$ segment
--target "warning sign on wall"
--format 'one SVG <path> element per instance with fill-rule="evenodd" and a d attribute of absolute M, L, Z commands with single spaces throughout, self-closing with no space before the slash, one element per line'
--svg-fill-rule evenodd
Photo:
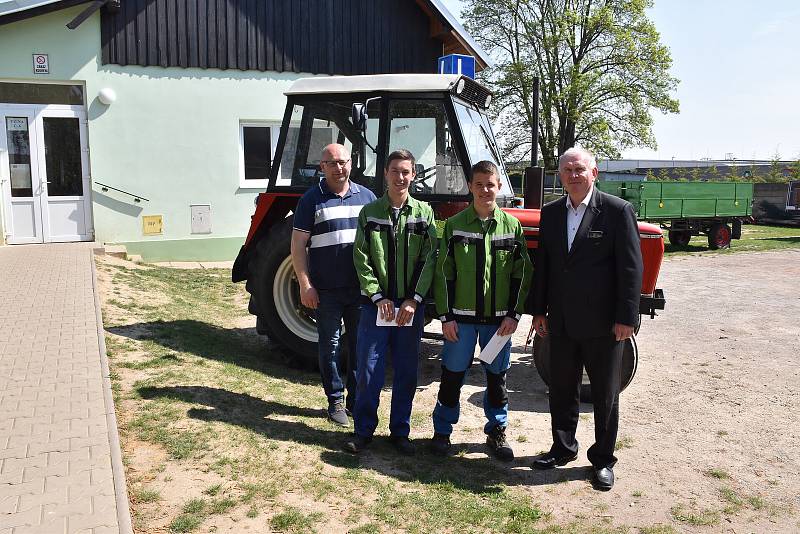
<path fill-rule="evenodd" d="M 48 54 L 33 54 L 33 68 L 34 74 L 49 74 L 49 61 Z"/>

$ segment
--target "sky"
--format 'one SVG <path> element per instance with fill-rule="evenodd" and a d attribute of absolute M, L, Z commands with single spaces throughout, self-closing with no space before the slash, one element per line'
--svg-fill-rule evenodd
<path fill-rule="evenodd" d="M 642 148 L 627 150 L 622 157 L 641 159 L 730 159 L 771 159 L 777 154 L 783 159 L 800 159 L 800 13 L 800 0 L 655 0 L 655 6 L 647 12 L 661 35 L 661 42 L 670 49 L 673 61 L 671 73 L 681 81 L 673 96 L 680 101 L 680 113 L 665 115 L 653 110 L 654 132 L 658 146 L 657 150 Z M 447 8 L 461 20 L 462 0 L 442 0 Z"/>

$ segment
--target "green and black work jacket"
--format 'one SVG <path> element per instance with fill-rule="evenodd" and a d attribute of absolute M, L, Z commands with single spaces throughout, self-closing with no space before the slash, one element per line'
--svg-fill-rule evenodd
<path fill-rule="evenodd" d="M 384 298 L 395 300 L 415 299 L 420 304 L 431 286 L 438 244 L 433 212 L 429 204 L 410 197 L 400 210 L 397 220 L 393 220 L 391 204 L 387 193 L 384 196 L 363 207 L 359 215 L 353 257 L 362 293 L 374 303 Z"/>
<path fill-rule="evenodd" d="M 454 320 L 467 323 L 498 324 L 506 317 L 520 320 L 531 281 L 533 271 L 520 222 L 496 207 L 487 221 L 481 221 L 471 203 L 467 208 L 446 221 L 434 277 L 434 291 L 438 316 L 442 322 Z"/>

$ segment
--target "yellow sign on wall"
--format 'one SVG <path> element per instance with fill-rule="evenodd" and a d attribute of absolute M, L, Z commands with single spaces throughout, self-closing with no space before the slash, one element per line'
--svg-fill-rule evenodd
<path fill-rule="evenodd" d="M 162 215 L 149 215 L 145 216 L 142 216 L 143 228 L 143 235 L 158 235 L 162 234 L 163 226 L 163 220 Z"/>

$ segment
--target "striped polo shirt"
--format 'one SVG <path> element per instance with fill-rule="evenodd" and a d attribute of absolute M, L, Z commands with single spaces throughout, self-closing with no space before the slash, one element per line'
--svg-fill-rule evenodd
<path fill-rule="evenodd" d="M 301 197 L 295 210 L 293 228 L 310 234 L 308 245 L 308 270 L 312 285 L 318 289 L 330 289 L 352 287 L 358 289 L 359 285 L 353 260 L 353 244 L 355 240 L 359 214 L 363 206 L 375 200 L 376 196 L 370 190 L 351 181 L 349 189 L 342 197 L 329 191 L 326 180 L 323 178 L 318 185 L 311 188 Z"/>

